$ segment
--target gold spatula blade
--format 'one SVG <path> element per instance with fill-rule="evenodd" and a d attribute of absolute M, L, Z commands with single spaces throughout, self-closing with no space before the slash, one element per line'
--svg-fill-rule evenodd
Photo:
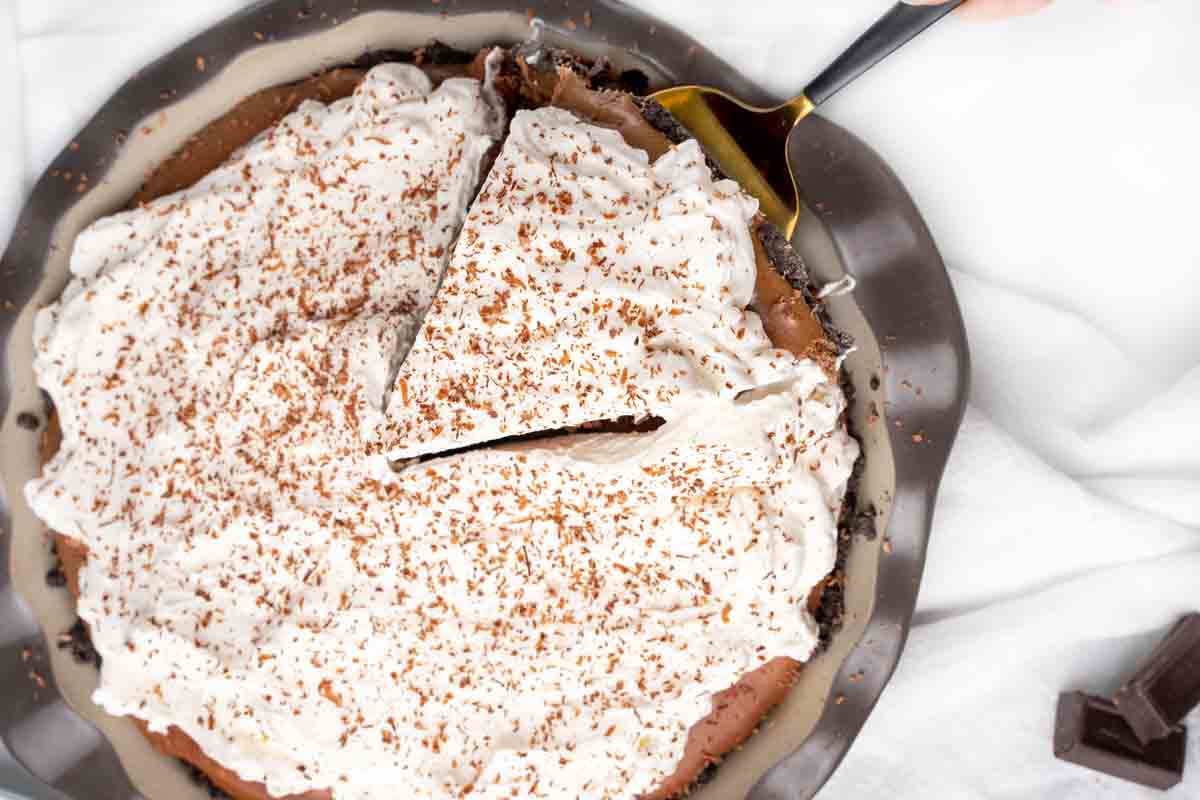
<path fill-rule="evenodd" d="M 787 140 L 795 126 L 817 106 L 965 1 L 951 0 L 937 5 L 912 5 L 900 1 L 881 17 L 798 96 L 788 103 L 768 108 L 751 106 L 713 87 L 693 86 L 673 87 L 650 95 L 690 131 L 720 168 L 760 202 L 761 211 L 791 239 L 798 222 L 801 207 L 789 160 Z"/>
<path fill-rule="evenodd" d="M 716 89 L 696 86 L 680 86 L 661 91 L 652 96 L 700 141 L 707 153 L 727 176 L 739 183 L 747 192 L 759 200 L 763 214 L 791 237 L 799 218 L 799 196 L 787 159 L 779 157 L 786 149 L 787 138 L 795 124 L 812 110 L 813 104 L 803 95 L 789 103 L 773 108 L 759 108 L 745 104 Z"/>

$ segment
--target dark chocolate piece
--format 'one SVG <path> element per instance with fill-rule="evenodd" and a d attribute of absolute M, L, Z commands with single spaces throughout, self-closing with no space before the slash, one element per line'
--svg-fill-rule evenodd
<path fill-rule="evenodd" d="M 68 586 L 68 579 L 62 568 L 61 562 L 48 570 L 45 576 L 45 581 L 47 585 L 53 588 L 62 588 Z"/>
<path fill-rule="evenodd" d="M 1167 736 L 1175 725 L 1200 703 L 1200 613 L 1191 613 L 1180 619 L 1150 656 L 1130 679 L 1119 689 L 1114 698 L 1120 712 L 1143 743 Z"/>
<path fill-rule="evenodd" d="M 200 787 L 203 792 L 212 800 L 232 800 L 231 796 L 215 785 L 205 772 L 186 761 L 180 760 L 180 762 L 187 771 L 191 781 Z"/>
<path fill-rule="evenodd" d="M 1142 744 L 1113 704 L 1106 699 L 1077 692 L 1060 694 L 1057 712 L 1054 739 L 1054 753 L 1057 758 L 1122 779 L 1164 791 L 1181 782 L 1185 754 L 1186 729 L 1179 727 L 1173 728 L 1169 736 L 1149 744 Z"/>

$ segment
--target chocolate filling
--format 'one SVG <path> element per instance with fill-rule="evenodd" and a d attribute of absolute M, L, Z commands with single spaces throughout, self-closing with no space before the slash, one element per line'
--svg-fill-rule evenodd
<path fill-rule="evenodd" d="M 191 139 L 178 153 L 152 173 L 133 200 L 134 205 L 189 187 L 221 164 L 229 155 L 310 99 L 326 103 L 351 95 L 368 67 L 387 61 L 410 61 L 420 65 L 436 83 L 453 76 L 483 77 L 483 53 L 475 57 L 439 44 L 411 53 L 378 53 L 296 84 L 264 90 L 249 97 Z M 689 135 L 658 103 L 633 97 L 630 91 L 645 91 L 645 76 L 635 73 L 619 74 L 556 50 L 550 61 L 558 68 L 539 72 L 510 57 L 496 87 L 511 108 L 556 105 L 592 122 L 618 130 L 630 145 L 644 149 L 653 160 Z M 850 343 L 821 317 L 802 261 L 775 226 L 758 219 L 755 239 L 758 273 L 753 309 L 760 315 L 769 338 L 777 346 L 820 363 L 830 375 L 837 375 L 836 358 Z M 686 794 L 694 785 L 710 780 L 717 763 L 750 736 L 768 713 L 784 699 L 803 665 L 789 658 L 775 658 L 714 697 L 712 712 L 692 728 L 678 769 L 642 800 L 664 800 Z M 230 796 L 239 800 L 325 800 L 330 792 L 314 791 L 285 798 L 271 798 L 263 784 L 244 780 L 206 755 L 191 738 L 174 726 L 165 734 L 150 732 L 142 721 L 134 720 L 158 750 L 184 761 L 214 797 Z M 833 573 L 813 591 L 808 606 L 820 625 L 822 647 L 842 622 L 845 559 L 852 530 L 874 529 L 854 516 L 856 504 L 852 479 L 840 525 L 838 559 Z M 52 536 L 59 564 L 46 575 L 48 584 L 66 587 L 78 597 L 78 573 L 88 555 L 84 545 L 58 533 Z M 579 432 L 636 432 L 656 429 L 663 421 L 627 419 L 593 423 L 573 431 L 549 431 L 476 446 L 467 449 Z M 85 624 L 79 622 L 57 642 L 78 660 L 99 665 L 100 657 L 92 647 Z M 61 429 L 52 412 L 43 435 L 42 463 L 48 461 L 61 445 Z M 452 455 L 461 451 L 447 451 L 427 458 Z"/>
<path fill-rule="evenodd" d="M 393 463 L 393 469 L 399 470 L 415 464 L 425 463 L 432 460 L 456 456 L 475 451 L 524 443 L 544 441 L 580 434 L 634 434 L 651 432 L 660 428 L 666 421 L 656 416 L 638 420 L 631 416 L 625 416 L 615 419 L 589 422 L 575 427 L 532 432 L 524 434 L 514 435 L 420 456 L 414 459 Z"/>

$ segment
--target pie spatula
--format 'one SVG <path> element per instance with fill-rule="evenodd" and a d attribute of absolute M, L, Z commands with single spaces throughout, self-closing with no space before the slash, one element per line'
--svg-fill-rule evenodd
<path fill-rule="evenodd" d="M 650 95 L 684 125 L 728 176 L 759 200 L 762 212 L 791 238 L 799 218 L 800 202 L 787 154 L 787 140 L 795 126 L 823 102 L 961 4 L 965 0 L 954 0 L 937 5 L 912 5 L 899 1 L 808 85 L 798 97 L 777 107 L 755 107 L 712 87 L 685 85 L 660 91 Z"/>

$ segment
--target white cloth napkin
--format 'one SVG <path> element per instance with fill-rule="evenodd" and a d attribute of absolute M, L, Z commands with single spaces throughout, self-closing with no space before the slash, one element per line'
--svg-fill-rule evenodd
<path fill-rule="evenodd" d="M 825 112 L 872 143 L 904 178 L 942 247 L 962 302 L 974 356 L 973 403 L 943 486 L 917 617 L 905 657 L 878 707 L 822 798 L 1045 800 L 1150 798 L 1158 794 L 1054 760 L 1050 746 L 1056 696 L 1061 689 L 1112 691 L 1179 613 L 1200 607 L 1200 100 L 1200 8 L 1194 0 L 1061 0 L 1039 16 L 990 25 L 947 20 L 831 102 Z M 0 132 L 0 238 L 7 233 L 30 183 L 104 99 L 141 65 L 243 3 L 239 0 L 0 0 L 0 107 L 10 110 Z M 759 0 L 748 4 L 709 0 L 639 0 L 644 9 L 686 29 L 756 80 L 781 93 L 795 91 L 889 4 L 887 0 Z M 1187 779 L 1172 796 L 1200 797 L 1200 714 L 1195 714 Z"/>

